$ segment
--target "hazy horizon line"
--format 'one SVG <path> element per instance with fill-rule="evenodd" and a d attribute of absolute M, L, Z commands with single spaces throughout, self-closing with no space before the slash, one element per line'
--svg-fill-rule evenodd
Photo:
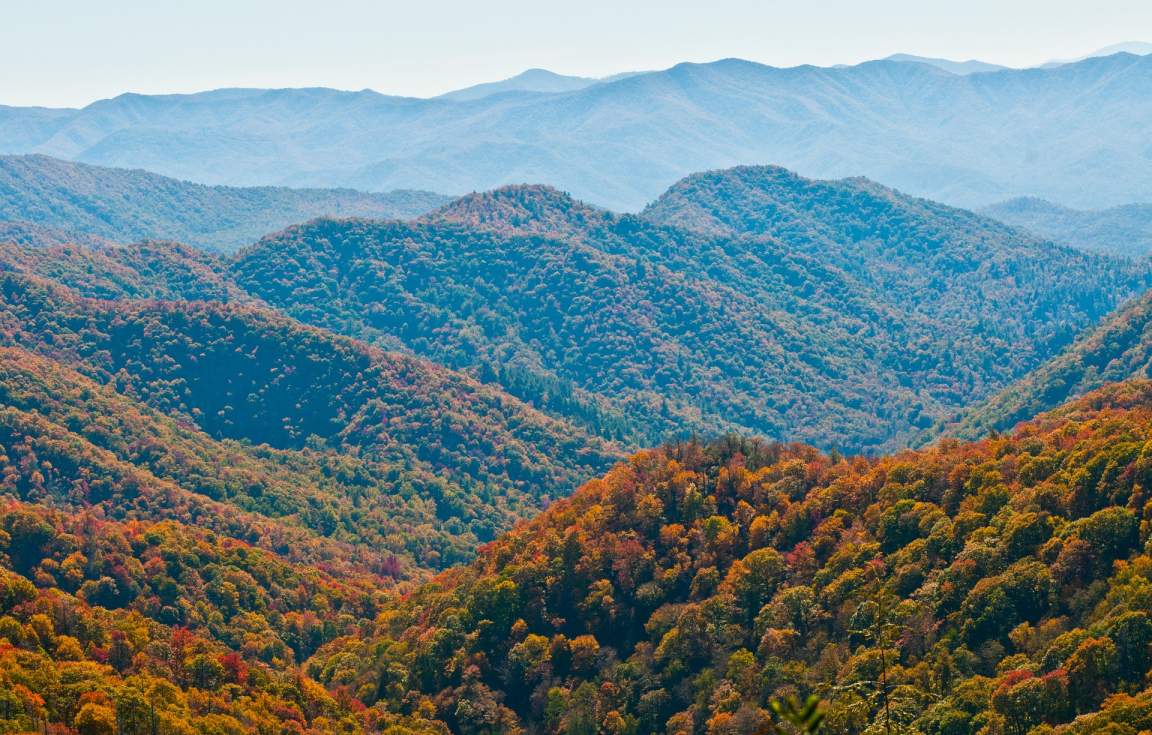
<path fill-rule="evenodd" d="M 779 70 L 789 70 L 809 67 L 821 69 L 847 69 L 875 62 L 890 61 L 893 57 L 902 56 L 959 64 L 981 63 L 1002 67 L 995 70 L 974 73 L 994 73 L 998 71 L 1020 71 L 1081 62 L 1120 54 L 1147 55 L 1124 50 L 1122 46 L 1152 44 L 1144 41 L 1124 41 L 1102 47 L 1081 57 L 1052 59 L 1025 66 L 1014 66 L 976 57 L 961 59 L 898 51 L 879 57 L 861 59 L 855 62 L 828 64 L 805 63 L 788 65 L 778 65 L 741 56 L 725 56 L 703 61 L 683 60 L 665 67 L 646 69 L 625 69 L 601 75 L 560 71 L 542 66 L 530 66 L 507 76 L 456 86 L 423 96 L 387 92 L 371 86 L 355 88 L 324 84 L 278 85 L 226 85 L 151 91 L 128 89 L 110 96 L 97 97 L 79 105 L 17 104 L 0 101 L 0 107 L 57 110 L 81 110 L 96 104 L 126 96 L 162 97 L 167 96 L 187 96 L 228 91 L 263 91 L 322 90 L 346 93 L 368 93 L 400 99 L 433 100 L 459 91 L 510 80 L 532 71 L 542 71 L 562 77 L 589 79 L 610 84 L 615 78 L 665 72 L 686 65 L 704 66 L 729 61 L 739 61 Z"/>

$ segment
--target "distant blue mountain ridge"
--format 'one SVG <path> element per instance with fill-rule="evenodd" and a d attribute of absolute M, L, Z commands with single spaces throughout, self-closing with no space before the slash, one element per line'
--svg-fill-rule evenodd
<path fill-rule="evenodd" d="M 185 95 L 122 95 L 77 109 L 0 107 L 0 153 L 39 153 L 85 163 L 147 169 L 164 175 L 209 184 L 355 188 L 368 191 L 415 189 L 459 193 L 524 182 L 546 182 L 603 207 L 635 211 L 687 173 L 742 164 L 778 164 L 810 176 L 829 178 L 863 175 L 914 194 L 970 208 L 1021 196 L 1035 196 L 1070 207 L 1099 208 L 1152 199 L 1152 57 L 1123 52 L 1043 69 L 998 69 L 954 74 L 931 61 L 879 60 L 842 68 L 778 68 L 733 58 L 599 80 L 534 71 L 503 82 L 425 99 L 326 89 L 224 89 Z"/>

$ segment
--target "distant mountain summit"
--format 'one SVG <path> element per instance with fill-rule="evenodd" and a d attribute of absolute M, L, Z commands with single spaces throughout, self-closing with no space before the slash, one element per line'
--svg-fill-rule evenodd
<path fill-rule="evenodd" d="M 1087 55 L 1070 59 L 1054 60 L 1041 64 L 1039 68 L 1051 68 L 1090 59 L 1110 56 L 1123 53 L 1141 56 L 1152 54 L 1152 43 L 1140 41 L 1129 41 L 1110 45 L 1097 50 Z"/>
<path fill-rule="evenodd" d="M 1004 66 L 978 60 L 956 61 L 941 58 L 927 57 L 901 53 L 896 53 L 882 59 L 888 61 L 927 64 L 951 73 L 959 75 L 965 75 L 984 72 L 1004 70 L 1010 68 Z"/>
<path fill-rule="evenodd" d="M 442 94 L 436 99 L 445 99 L 459 101 L 470 101 L 497 94 L 512 92 L 552 93 L 579 90 L 597 83 L 601 80 L 593 78 L 558 74 L 545 69 L 533 68 L 505 80 L 479 84 Z"/>

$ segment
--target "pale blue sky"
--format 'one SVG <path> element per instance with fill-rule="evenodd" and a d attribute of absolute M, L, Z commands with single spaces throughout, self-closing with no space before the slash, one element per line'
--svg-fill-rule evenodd
<path fill-rule="evenodd" d="M 598 76 L 626 70 L 664 68 L 680 61 L 705 61 L 734 56 L 776 65 L 852 63 L 900 52 L 1027 66 L 1053 58 L 1078 56 L 1119 41 L 1152 40 L 1151 0 L 972 0 L 946 3 L 927 0 L 711 0 L 707 2 L 596 0 L 569 2 L 514 0 L 421 0 L 364 2 L 360 0 L 198 0 L 175 3 L 162 0 L 0 0 L 0 104 L 74 106 L 127 91 L 146 92 L 192 91 L 225 86 L 326 86 L 422 96 L 507 76 L 536 65 L 564 73 Z"/>

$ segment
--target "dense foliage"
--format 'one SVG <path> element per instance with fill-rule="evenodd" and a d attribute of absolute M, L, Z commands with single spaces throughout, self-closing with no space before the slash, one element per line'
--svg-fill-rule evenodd
<path fill-rule="evenodd" d="M 170 239 L 227 251 L 234 250 L 275 229 L 319 215 L 344 216 L 415 217 L 443 204 L 447 197 L 422 191 L 399 191 L 383 194 L 371 194 L 345 189 L 291 189 L 279 187 L 213 187 L 168 178 L 141 170 L 112 169 L 38 156 L 0 156 L 0 220 L 22 221 L 125 243 L 141 239 Z"/>
<path fill-rule="evenodd" d="M 109 521 L 98 512 L 60 513 L 43 506 L 0 500 L 0 732 L 47 732 L 86 735 L 217 735 L 247 733 L 357 732 L 368 720 L 347 702 L 339 701 L 300 671 L 299 663 L 325 642 L 367 627 L 381 600 L 370 579 L 329 575 L 311 567 L 298 567 L 248 545 L 175 522 Z"/>
<path fill-rule="evenodd" d="M 421 562 L 435 566 L 457 560 L 475 539 L 485 540 L 552 497 L 562 495 L 615 460 L 618 450 L 533 410 L 496 389 L 417 359 L 388 353 L 290 321 L 256 307 L 200 302 L 110 302 L 80 298 L 57 286 L 10 273 L 0 275 L 0 343 L 18 345 L 64 363 L 104 385 L 219 440 L 225 439 L 307 454 L 323 464 L 330 453 L 340 456 L 329 470 L 348 475 L 333 496 L 340 499 L 333 524 L 347 534 L 392 532 L 389 527 L 402 521 L 385 495 L 399 495 L 427 525 L 449 524 L 437 532 L 450 552 L 442 563 L 432 548 Z M 62 397 L 47 389 L 23 408 L 49 414 L 42 402 Z M 128 446 L 139 439 L 134 428 L 123 430 Z M 289 510 L 270 496 L 256 503 Z M 396 552 L 406 545 L 402 536 L 387 543 Z M 464 535 L 448 543 L 444 535 Z M 270 456 L 268 465 L 285 461 Z"/>
<path fill-rule="evenodd" d="M 292 450 L 210 438 L 187 423 L 176 421 L 64 367 L 19 349 L 0 349 L 0 431 L 9 466 L 6 491 L 22 499 L 75 510 L 98 509 L 106 518 L 171 520 L 198 525 L 304 562 L 370 569 L 393 576 L 425 567 L 438 567 L 468 559 L 478 539 L 492 534 L 494 525 L 508 522 L 497 503 L 487 508 L 468 503 L 463 490 L 426 471 L 405 468 L 345 452 L 314 447 Z"/>
<path fill-rule="evenodd" d="M 776 169 L 736 169 L 686 180 L 639 218 L 598 211 L 546 187 L 513 187 L 465 197 L 413 224 L 319 220 L 273 235 L 240 254 L 231 271 L 243 289 L 299 319 L 394 348 L 403 348 L 494 381 L 536 405 L 606 435 L 646 445 L 677 432 L 740 430 L 856 451 L 901 445 L 942 418 L 1005 385 L 1061 348 L 1147 281 L 1147 269 L 1033 241 L 998 223 L 859 182 L 812 182 Z M 771 227 L 746 220 L 773 198 L 786 199 L 787 226 Z M 740 216 L 741 232 L 700 233 L 698 219 L 726 216 Z M 694 229 L 653 224 L 657 218 Z"/>
<path fill-rule="evenodd" d="M 848 274 L 876 302 L 923 316 L 922 330 L 963 330 L 967 349 L 983 354 L 993 342 L 1042 353 L 1068 342 L 1076 333 L 1122 302 L 1096 289 L 1099 273 L 1122 284 L 1138 273 L 1146 278 L 1146 271 L 1037 240 L 989 218 L 927 200 L 914 198 L 864 179 L 810 180 L 779 167 L 743 167 L 693 175 L 679 182 L 643 212 L 646 219 L 706 232 L 767 235 Z M 1141 289 L 1122 286 L 1124 297 Z"/>
<path fill-rule="evenodd" d="M 557 732 L 562 733 L 755 733 L 765 724 L 769 696 L 816 691 L 825 701 L 825 732 L 1014 735 L 1020 733 L 1133 733 L 1152 727 L 1152 601 L 1149 483 L 1152 479 L 1152 383 L 1122 384 L 1022 427 L 1014 436 L 966 444 L 950 441 L 934 448 L 875 460 L 838 458 L 801 447 L 728 439 L 707 445 L 686 443 L 640 454 L 482 551 L 478 560 L 423 587 L 377 618 L 373 635 L 339 638 L 308 663 L 308 673 L 392 714 L 438 720 L 459 733 Z"/>
<path fill-rule="evenodd" d="M 253 300 L 231 282 L 225 271 L 225 263 L 212 254 L 178 243 L 144 242 L 127 245 L 106 245 L 98 247 L 80 247 L 73 243 L 53 244 L 31 248 L 16 242 L 7 243 L 0 239 L 0 269 L 47 279 L 68 287 L 81 295 L 101 299 L 201 300 L 225 302 Z"/>
<path fill-rule="evenodd" d="M 1013 425 L 1108 383 L 1149 376 L 1152 369 L 1152 292 L 1148 292 L 1130 302 L 1057 356 L 997 394 L 976 404 L 937 428 L 936 432 L 967 438 L 977 438 L 988 432 L 1011 429 Z"/>
<path fill-rule="evenodd" d="M 413 224 L 322 219 L 281 232 L 230 259 L 171 243 L 69 245 L 28 228 L 20 244 L 0 245 L 0 732 L 51 735 L 505 734 L 746 735 L 792 731 L 779 722 L 818 723 L 831 735 L 1136 735 L 1152 725 L 1152 382 L 1133 381 L 1106 388 L 1004 435 L 872 458 L 750 439 L 686 440 L 637 454 L 563 500 L 551 502 L 621 458 L 620 446 L 670 434 L 739 428 L 867 451 L 912 440 L 946 415 L 1026 372 L 1146 280 L 1144 268 L 1036 242 L 998 224 L 858 181 L 814 182 L 762 167 L 691 177 L 641 216 L 614 216 L 539 186 L 467 196 Z M 1021 386 L 971 415 L 962 428 L 999 426 L 1108 381 L 1147 371 L 1147 294 Z"/>
<path fill-rule="evenodd" d="M 104 239 L 93 235 L 66 231 L 38 224 L 20 221 L 0 221 L 0 243 L 18 245 L 25 248 L 34 248 L 61 245 L 82 245 L 88 247 L 105 247 L 112 243 Z"/>

